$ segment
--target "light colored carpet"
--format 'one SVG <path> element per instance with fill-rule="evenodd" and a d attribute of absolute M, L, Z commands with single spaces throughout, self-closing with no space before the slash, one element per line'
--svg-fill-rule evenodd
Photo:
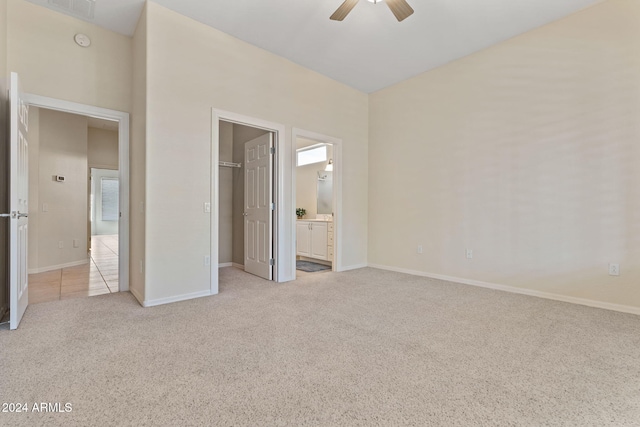
<path fill-rule="evenodd" d="M 29 308 L 18 332 L 0 331 L 0 402 L 71 402 L 74 411 L 64 414 L 0 414 L 2 426 L 183 426 L 286 426 L 414 425 L 453 426 L 623 426 L 640 425 L 640 317 L 372 269 L 305 276 L 294 283 L 272 284 L 231 268 L 221 269 L 221 295 L 144 310 L 128 293 L 40 304 Z"/>

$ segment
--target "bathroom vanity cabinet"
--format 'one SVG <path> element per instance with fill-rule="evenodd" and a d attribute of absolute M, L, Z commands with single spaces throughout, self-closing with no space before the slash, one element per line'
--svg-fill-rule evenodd
<path fill-rule="evenodd" d="M 312 221 L 298 220 L 296 222 L 297 240 L 296 244 L 297 248 L 297 255 L 312 258 L 329 261 L 333 261 L 333 223 L 325 221 Z"/>

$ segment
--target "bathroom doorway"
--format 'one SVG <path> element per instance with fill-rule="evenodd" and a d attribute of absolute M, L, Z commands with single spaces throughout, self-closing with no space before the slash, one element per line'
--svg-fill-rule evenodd
<path fill-rule="evenodd" d="M 329 271 L 340 271 L 340 259 L 339 255 L 341 210 L 341 171 L 340 167 L 341 141 L 327 136 L 301 130 L 293 129 L 293 172 L 296 218 L 294 248 L 296 271 L 296 279 L 311 274 Z"/>

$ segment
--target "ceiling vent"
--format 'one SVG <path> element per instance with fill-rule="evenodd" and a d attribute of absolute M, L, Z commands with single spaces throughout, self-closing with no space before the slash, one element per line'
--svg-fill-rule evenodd
<path fill-rule="evenodd" d="M 94 19 L 94 14 L 95 4 L 96 0 L 48 0 L 48 3 L 55 6 L 60 9 L 77 16 L 86 19 Z"/>

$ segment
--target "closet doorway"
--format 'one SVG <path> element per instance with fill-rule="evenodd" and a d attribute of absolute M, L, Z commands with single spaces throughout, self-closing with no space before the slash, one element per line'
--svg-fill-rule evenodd
<path fill-rule="evenodd" d="M 273 225 L 274 221 L 273 196 L 273 161 L 274 133 L 268 130 L 221 120 L 219 131 L 219 171 L 218 175 L 219 197 L 219 226 L 218 259 L 219 267 L 233 266 L 268 280 L 273 280 Z"/>
<path fill-rule="evenodd" d="M 212 109 L 212 183 L 211 206 L 205 202 L 205 211 L 211 210 L 211 256 L 206 259 L 211 264 L 211 295 L 219 292 L 219 267 L 233 266 L 260 277 L 278 282 L 293 280 L 283 273 L 290 270 L 289 257 L 281 255 L 290 248 L 285 244 L 287 237 L 283 235 L 292 219 L 286 215 L 290 205 L 285 207 L 283 168 L 283 151 L 285 129 L 283 125 L 219 110 Z"/>

